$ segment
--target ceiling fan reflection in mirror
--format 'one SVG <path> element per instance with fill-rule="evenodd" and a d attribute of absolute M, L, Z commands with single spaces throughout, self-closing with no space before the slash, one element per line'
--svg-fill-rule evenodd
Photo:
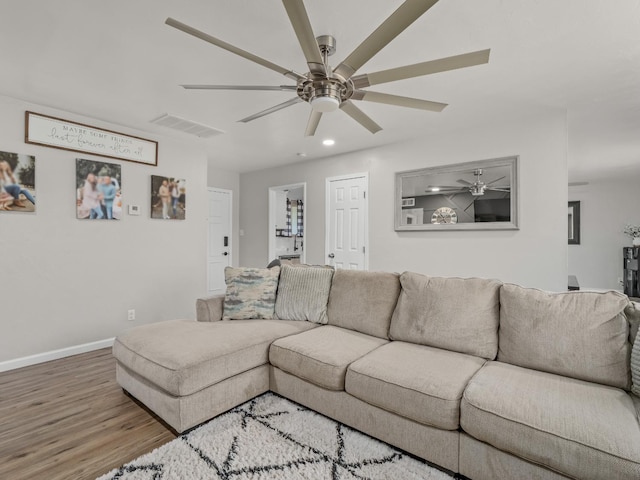
<path fill-rule="evenodd" d="M 354 75 L 361 67 L 431 7 L 439 0 L 407 0 L 340 63 L 333 69 L 327 59 L 336 51 L 336 39 L 329 35 L 315 36 L 304 5 L 303 0 L 283 0 L 283 4 L 306 59 L 309 72 L 302 74 L 280 66 L 176 20 L 167 17 L 166 24 L 184 32 L 279 73 L 295 81 L 295 85 L 268 86 L 260 85 L 182 85 L 185 89 L 208 90 L 224 90 L 291 91 L 297 93 L 294 98 L 240 120 L 245 123 L 275 112 L 301 102 L 308 102 L 312 108 L 305 132 L 305 136 L 313 136 L 323 115 L 340 109 L 372 133 L 380 131 L 381 127 L 354 104 L 353 101 L 366 101 L 438 112 L 442 111 L 448 104 L 372 91 L 363 89 L 375 85 L 488 63 L 490 50 L 483 50 L 366 74 Z"/>
<path fill-rule="evenodd" d="M 445 194 L 460 193 L 468 191 L 472 196 L 480 196 L 484 195 L 486 191 L 496 191 L 510 193 L 511 189 L 509 185 L 500 186 L 495 184 L 507 177 L 506 175 L 486 183 L 480 180 L 484 172 L 483 169 L 479 168 L 473 171 L 473 175 L 477 176 L 473 183 L 463 179 L 459 179 L 455 181 L 463 186 L 428 186 L 426 192 L 429 194 Z"/>

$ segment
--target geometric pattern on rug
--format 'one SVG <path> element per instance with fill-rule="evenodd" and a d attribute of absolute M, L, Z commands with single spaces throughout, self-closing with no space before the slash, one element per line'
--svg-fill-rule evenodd
<path fill-rule="evenodd" d="M 180 436 L 176 439 L 129 463 L 102 476 L 97 480 L 202 480 L 209 479 L 232 480 L 301 479 L 354 480 L 377 479 L 428 480 L 451 480 L 451 476 L 397 449 L 277 395 L 269 392 L 253 399 Z"/>

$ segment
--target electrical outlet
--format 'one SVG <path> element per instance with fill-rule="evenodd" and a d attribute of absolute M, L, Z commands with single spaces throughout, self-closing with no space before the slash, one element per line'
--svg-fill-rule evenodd
<path fill-rule="evenodd" d="M 135 313 L 135 309 L 129 309 L 127 313 L 127 317 L 128 321 L 134 321 L 136 316 Z"/>

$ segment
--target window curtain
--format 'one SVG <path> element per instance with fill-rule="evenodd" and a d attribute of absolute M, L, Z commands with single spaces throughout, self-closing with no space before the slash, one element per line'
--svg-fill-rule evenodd
<path fill-rule="evenodd" d="M 297 233 L 299 237 L 303 237 L 303 217 L 304 219 L 303 212 L 303 204 L 302 200 L 298 200 L 297 203 Z"/>
<path fill-rule="evenodd" d="M 290 237 L 292 234 L 292 229 L 291 208 L 291 201 L 287 199 L 286 204 L 286 225 L 285 236 Z"/>

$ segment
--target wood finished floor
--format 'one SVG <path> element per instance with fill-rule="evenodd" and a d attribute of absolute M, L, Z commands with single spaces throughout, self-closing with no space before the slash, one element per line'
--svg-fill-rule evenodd
<path fill-rule="evenodd" d="M 76 480 L 93 479 L 173 439 L 176 435 L 125 394 L 115 381 L 115 362 L 109 348 L 7 372 L 0 373 L 0 480 Z"/>

